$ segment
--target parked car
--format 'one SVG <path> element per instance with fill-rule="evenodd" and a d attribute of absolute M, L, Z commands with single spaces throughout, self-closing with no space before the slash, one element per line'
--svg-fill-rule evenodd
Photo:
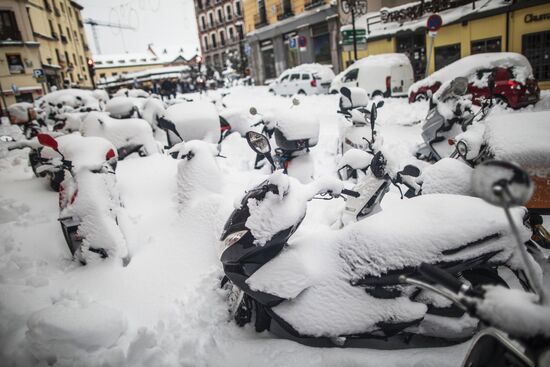
<path fill-rule="evenodd" d="M 414 81 L 413 71 L 409 58 L 404 54 L 391 53 L 387 54 L 373 55 L 356 61 L 341 73 L 336 76 L 330 86 L 330 93 L 338 93 L 342 87 L 359 87 L 365 90 L 369 97 L 384 96 L 384 97 L 399 96 L 406 96 L 406 92 Z"/>
<path fill-rule="evenodd" d="M 458 77 L 465 77 L 469 80 L 468 93 L 472 94 L 472 99 L 474 103 L 479 105 L 483 99 L 488 98 L 490 93 L 487 84 L 490 74 L 495 79 L 494 97 L 496 101 L 514 108 L 520 108 L 536 102 L 540 99 L 540 91 L 538 82 L 534 79 L 531 66 L 526 57 L 518 53 L 500 52 L 498 53 L 484 53 L 465 57 L 435 72 L 426 78 L 414 83 L 409 89 L 409 103 L 427 99 L 429 94 L 438 90 L 443 83 Z"/>
<path fill-rule="evenodd" d="M 330 84 L 334 76 L 333 71 L 327 66 L 316 64 L 303 64 L 293 68 L 289 69 L 285 71 L 276 79 L 269 84 L 269 91 L 278 95 L 287 95 L 302 94 L 306 95 L 323 94 L 328 93 Z"/>

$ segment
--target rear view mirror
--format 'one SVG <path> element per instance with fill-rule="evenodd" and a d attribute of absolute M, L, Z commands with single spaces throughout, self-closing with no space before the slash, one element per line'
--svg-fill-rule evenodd
<path fill-rule="evenodd" d="M 456 77 L 451 83 L 451 89 L 453 93 L 454 94 L 460 96 L 466 94 L 468 87 L 468 82 L 467 78 L 461 77 Z"/>
<path fill-rule="evenodd" d="M 160 128 L 166 131 L 170 131 L 183 141 L 183 139 L 178 132 L 176 127 L 174 123 L 172 121 L 168 120 L 163 117 L 159 117 L 158 119 L 157 117 L 157 123 Z"/>
<path fill-rule="evenodd" d="M 340 90 L 340 93 L 345 97 L 349 99 L 351 103 L 351 93 L 350 89 L 346 87 L 342 87 Z"/>
<path fill-rule="evenodd" d="M 271 152 L 271 147 L 268 138 L 262 134 L 252 131 L 246 132 L 246 138 L 249 145 L 256 153 L 260 154 L 265 155 Z"/>
<path fill-rule="evenodd" d="M 53 150 L 58 151 L 58 144 L 56 140 L 51 136 L 47 134 L 42 133 L 38 133 L 40 134 L 37 134 L 37 138 L 40 144 L 44 146 L 52 148 Z"/>
<path fill-rule="evenodd" d="M 473 191 L 477 196 L 494 205 L 505 208 L 513 206 L 521 206 L 526 204 L 532 196 L 534 189 L 533 184 L 527 172 L 522 169 L 518 166 L 509 162 L 493 160 L 484 163 L 475 168 L 473 172 L 471 181 Z"/>
<path fill-rule="evenodd" d="M 382 100 L 378 102 L 376 106 L 378 107 L 376 108 L 380 108 L 384 106 L 384 101 Z"/>
<path fill-rule="evenodd" d="M 249 113 L 254 116 L 255 115 L 258 113 L 256 108 L 255 107 L 251 107 L 249 110 Z"/>

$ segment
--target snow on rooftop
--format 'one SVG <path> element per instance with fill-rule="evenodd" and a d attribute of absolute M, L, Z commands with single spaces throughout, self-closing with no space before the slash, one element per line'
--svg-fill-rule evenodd
<path fill-rule="evenodd" d="M 164 64 L 172 62 L 180 57 L 186 60 L 186 61 L 192 59 L 195 55 L 195 51 L 190 52 L 181 47 L 159 47 L 152 52 L 112 54 L 96 55 L 93 56 L 96 70 L 97 69 L 130 66 Z"/>

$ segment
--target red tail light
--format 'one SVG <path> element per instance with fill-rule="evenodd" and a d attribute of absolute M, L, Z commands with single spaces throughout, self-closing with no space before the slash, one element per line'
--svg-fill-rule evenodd
<path fill-rule="evenodd" d="M 391 76 L 387 76 L 386 79 L 386 89 L 387 91 L 391 91 Z"/>
<path fill-rule="evenodd" d="M 283 164 L 285 170 L 287 170 L 290 163 L 290 160 L 285 160 Z"/>
<path fill-rule="evenodd" d="M 316 79 L 312 79 L 310 82 L 310 85 L 313 87 L 317 87 L 317 83 Z"/>
<path fill-rule="evenodd" d="M 515 89 L 519 89 L 521 88 L 521 84 L 518 82 L 514 80 L 508 80 L 508 83 L 507 81 L 508 86 Z"/>
<path fill-rule="evenodd" d="M 112 149 L 110 149 L 106 154 L 106 160 L 109 160 L 115 157 L 116 155 L 115 151 Z"/>
<path fill-rule="evenodd" d="M 447 140 L 449 141 L 447 141 L 449 145 L 453 145 L 455 144 L 455 140 L 451 138 L 449 139 Z"/>

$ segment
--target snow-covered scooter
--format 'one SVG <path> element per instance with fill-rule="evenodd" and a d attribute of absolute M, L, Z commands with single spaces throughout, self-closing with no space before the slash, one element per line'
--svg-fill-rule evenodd
<path fill-rule="evenodd" d="M 436 265 L 424 263 L 420 265 L 419 272 L 423 278 L 401 275 L 399 280 L 404 284 L 411 285 L 436 294 L 450 301 L 472 317 L 478 319 L 487 327 L 477 334 L 462 365 L 469 367 L 491 366 L 496 367 L 529 367 L 550 365 L 550 303 L 541 281 L 521 240 L 517 226 L 510 211 L 511 207 L 526 204 L 533 192 L 533 186 L 527 172 L 512 164 L 501 161 L 488 161 L 475 169 L 472 179 L 474 191 L 487 202 L 505 209 L 507 218 L 515 238 L 527 276 L 533 285 L 536 293 L 529 293 L 515 289 L 508 289 L 499 285 L 473 286 L 458 279 Z"/>
<path fill-rule="evenodd" d="M 130 258 L 126 241 L 120 227 L 122 214 L 120 198 L 116 188 L 115 170 L 117 161 L 116 151 L 113 145 L 103 138 L 95 137 L 82 137 L 76 133 L 65 137 L 63 146 L 59 145 L 57 140 L 47 134 L 40 134 L 36 137 L 41 144 L 52 149 L 59 154 L 59 159 L 65 175 L 59 189 L 60 225 L 71 254 L 83 265 L 94 261 L 99 258 L 120 258 L 124 266 L 128 265 Z"/>
<path fill-rule="evenodd" d="M 428 195 L 406 200 L 395 211 L 387 210 L 337 231 L 320 228 L 306 237 L 292 238 L 306 215 L 307 202 L 320 193 L 357 196 L 355 192 L 342 190 L 342 182 L 315 182 L 305 185 L 279 171 L 249 191 L 227 221 L 221 239 L 224 244 L 221 260 L 225 274 L 223 283 L 231 285 L 229 300 L 231 313 L 240 326 L 254 319 L 257 331 L 270 330 L 275 333 L 307 344 L 349 346 L 361 341 L 360 345 L 384 348 L 398 348 L 441 345 L 462 341 L 472 336 L 478 323 L 464 315 L 464 311 L 414 286 L 403 285 L 399 276 L 425 280 L 419 271 L 420 264 L 426 262 L 445 269 L 458 279 L 465 279 L 474 285 L 489 284 L 507 284 L 499 274 L 507 274 L 511 277 L 521 277 L 525 270 L 518 266 L 517 253 L 510 230 L 500 212 L 478 198 L 454 195 Z M 249 134 L 250 143 L 256 151 L 269 157 L 270 149 L 269 141 L 260 134 Z M 510 215 L 521 222 L 523 210 L 513 210 Z"/>

